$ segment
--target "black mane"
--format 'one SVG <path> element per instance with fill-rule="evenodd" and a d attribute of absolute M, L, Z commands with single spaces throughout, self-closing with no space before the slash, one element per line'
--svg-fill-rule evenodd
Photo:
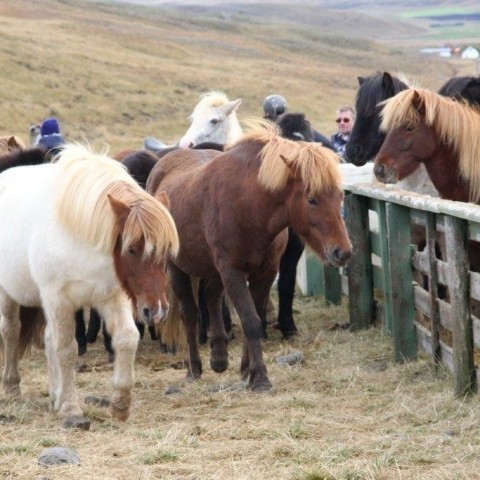
<path fill-rule="evenodd" d="M 438 91 L 439 94 L 445 96 L 453 98 L 458 101 L 463 100 L 467 101 L 471 105 L 475 105 L 480 106 L 480 76 L 475 77 L 473 76 L 462 76 L 458 77 L 454 77 L 448 80 Z"/>
<path fill-rule="evenodd" d="M 7 154 L 0 156 L 0 173 L 10 168 L 20 166 L 37 165 L 42 164 L 47 162 L 47 153 L 44 149 L 38 148 L 30 148 L 23 150 L 17 150 Z"/>
<path fill-rule="evenodd" d="M 367 116 L 374 115 L 378 103 L 392 97 L 398 93 L 408 88 L 408 85 L 395 76 L 391 75 L 387 72 L 377 72 L 377 73 L 365 78 L 359 78 L 360 87 L 357 93 L 356 104 L 356 112 Z"/>
<path fill-rule="evenodd" d="M 313 142 L 313 134 L 310 122 L 305 117 L 304 113 L 287 113 L 282 115 L 277 122 L 281 130 L 281 136 L 296 141 L 300 140 L 302 141 Z"/>

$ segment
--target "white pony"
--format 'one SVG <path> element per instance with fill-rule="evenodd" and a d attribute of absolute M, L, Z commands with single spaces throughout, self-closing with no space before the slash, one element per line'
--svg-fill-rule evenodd
<path fill-rule="evenodd" d="M 202 95 L 200 100 L 194 109 L 190 117 L 191 124 L 188 130 L 178 143 L 181 148 L 187 148 L 192 147 L 201 143 L 211 142 L 228 145 L 235 142 L 242 134 L 242 129 L 237 117 L 236 112 L 241 103 L 241 99 L 230 101 L 224 93 L 216 91 L 212 91 Z"/>
<path fill-rule="evenodd" d="M 75 389 L 74 372 L 77 353 L 74 312 L 81 307 L 92 306 L 100 312 L 113 339 L 113 345 L 116 352 L 112 385 L 111 414 L 122 420 L 128 419 L 134 375 L 133 364 L 139 336 L 132 314 L 131 300 L 143 295 L 141 279 L 155 283 L 164 272 L 163 264 L 168 255 L 175 255 L 179 246 L 176 228 L 167 208 L 137 185 L 121 164 L 103 155 L 98 155 L 79 145 L 67 145 L 54 163 L 13 168 L 0 174 L 0 222 L 2 229 L 0 240 L 0 330 L 4 351 L 3 387 L 6 395 L 20 395 L 19 359 L 23 344 L 30 340 L 22 337 L 24 326 L 20 307 L 43 307 L 46 319 L 45 341 L 49 380 L 50 397 L 54 411 L 63 416 L 78 416 L 82 414 Z M 141 304 L 141 310 L 154 315 L 161 293 L 157 285 L 151 297 Z"/>

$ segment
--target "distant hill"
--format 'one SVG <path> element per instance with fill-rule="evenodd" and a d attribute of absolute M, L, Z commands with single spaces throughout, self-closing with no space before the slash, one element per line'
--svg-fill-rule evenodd
<path fill-rule="evenodd" d="M 204 6 L 171 3 L 167 6 L 135 4 L 116 1 L 44 0 L 1 0 L 0 5 L 1 42 L 0 97 L 2 101 L 0 133 L 15 133 L 25 138 L 29 125 L 51 115 L 59 117 L 68 139 L 85 139 L 101 148 L 106 142 L 113 150 L 141 147 L 145 136 L 152 135 L 170 143 L 176 142 L 188 127 L 188 118 L 201 93 L 211 90 L 224 90 L 230 98 L 243 98 L 239 113 L 240 119 L 261 114 L 261 101 L 269 93 L 280 93 L 287 97 L 291 110 L 305 112 L 316 128 L 328 135 L 334 130 L 333 119 L 335 109 L 341 104 L 353 104 L 357 87 L 357 77 L 379 70 L 402 71 L 426 87 L 437 88 L 455 73 L 475 73 L 476 63 L 420 56 L 418 46 L 389 40 L 393 36 L 409 39 L 429 33 L 428 29 L 418 26 L 406 15 L 402 19 L 396 14 L 385 15 L 380 19 L 364 12 L 366 3 L 357 2 L 355 9 L 340 1 L 342 12 L 303 2 L 280 4 L 239 3 Z M 384 3 L 374 10 L 379 16 Z"/>

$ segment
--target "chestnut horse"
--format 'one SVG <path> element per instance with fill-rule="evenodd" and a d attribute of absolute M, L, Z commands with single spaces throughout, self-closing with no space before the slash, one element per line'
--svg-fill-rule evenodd
<path fill-rule="evenodd" d="M 0 174 L 0 221 L 2 228 L 0 239 L 0 328 L 5 358 L 3 385 L 6 395 L 20 395 L 19 353 L 28 339 L 19 317 L 20 306 L 43 308 L 46 319 L 45 341 L 51 402 L 54 410 L 63 416 L 77 416 L 82 414 L 75 388 L 76 353 L 74 311 L 85 306 L 92 306 L 102 314 L 112 335 L 116 354 L 112 384 L 113 392 L 110 406 L 112 415 L 123 420 L 128 418 L 134 377 L 133 366 L 139 335 L 133 319 L 131 300 L 135 300 L 139 315 L 149 320 L 160 311 L 159 302 L 163 295 L 160 285 L 165 275 L 163 265 L 168 255 L 175 255 L 178 249 L 178 237 L 172 217 L 164 205 L 140 188 L 119 163 L 103 155 L 96 155 L 80 145 L 67 145 L 54 163 L 12 168 Z M 161 194 L 156 197 L 165 201 L 166 196 Z M 155 289 L 148 289 L 149 284 L 155 285 Z"/>
<path fill-rule="evenodd" d="M 383 107 L 381 128 L 387 135 L 375 161 L 374 170 L 377 179 L 385 183 L 394 183 L 408 176 L 423 164 L 442 198 L 466 202 L 480 203 L 480 110 L 425 89 L 412 89 L 403 91 L 387 101 Z"/>
<path fill-rule="evenodd" d="M 198 348 L 197 321 L 198 310 L 192 292 L 191 275 L 209 280 L 206 296 L 212 331 L 210 365 L 217 373 L 228 369 L 227 337 L 221 316 L 220 301 L 224 289 L 232 301 L 241 319 L 244 335 L 244 345 L 240 372 L 254 391 L 271 389 L 261 349 L 262 327 L 261 320 L 287 239 L 287 227 L 292 225 L 310 247 L 325 260 L 337 266 L 346 264 L 352 254 L 351 245 L 340 211 L 343 198 L 341 175 L 336 154 L 318 144 L 292 141 L 280 137 L 278 127 L 272 124 L 264 124 L 242 138 L 224 153 L 192 150 L 178 150 L 167 155 L 156 164 L 147 182 L 147 191 L 156 196 L 165 189 L 171 201 L 171 212 L 176 223 L 180 239 L 180 250 L 177 258 L 169 260 L 168 269 L 172 287 L 179 300 L 188 343 L 188 378 L 199 378 L 203 370 Z"/>

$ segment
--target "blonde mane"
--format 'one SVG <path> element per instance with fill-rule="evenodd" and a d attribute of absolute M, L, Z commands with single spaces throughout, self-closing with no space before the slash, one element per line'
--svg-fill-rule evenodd
<path fill-rule="evenodd" d="M 103 253 L 112 254 L 119 231 L 114 214 L 107 195 L 127 204 L 131 210 L 126 222 L 122 237 L 122 253 L 126 252 L 131 245 L 143 237 L 145 241 L 144 257 L 152 257 L 158 262 L 163 261 L 167 255 L 176 255 L 179 247 L 179 240 L 173 219 L 167 209 L 158 201 L 139 186 L 120 163 L 102 154 L 95 154 L 85 147 L 77 144 L 70 144 L 64 147 L 55 161 L 59 168 L 58 183 L 58 194 L 56 200 L 56 213 L 62 225 L 75 237 L 82 241 L 94 246 Z"/>
<path fill-rule="evenodd" d="M 418 96 L 420 103 L 425 111 L 425 124 L 432 127 L 442 142 L 450 146 L 458 159 L 460 176 L 469 183 L 469 198 L 477 204 L 480 198 L 480 109 L 471 107 L 466 103 L 457 101 L 425 89 L 410 89 L 401 92 L 384 103 L 382 115 L 381 131 L 388 131 L 398 127 L 419 125 L 421 118 L 417 108 L 413 101 Z"/>
<path fill-rule="evenodd" d="M 337 154 L 318 143 L 310 142 L 294 141 L 281 137 L 279 127 L 271 122 L 259 119 L 245 121 L 248 132 L 235 145 L 250 141 L 256 141 L 263 145 L 261 153 L 261 164 L 258 177 L 259 183 L 266 189 L 273 192 L 281 190 L 286 186 L 288 179 L 292 172 L 301 178 L 305 186 L 305 190 L 310 194 L 316 194 L 342 187 L 342 178 L 339 166 L 340 160 Z"/>
<path fill-rule="evenodd" d="M 229 103 L 229 99 L 223 92 L 217 91 L 211 91 L 201 95 L 201 99 L 195 107 L 190 117 L 192 119 L 200 112 L 211 108 L 215 108 Z"/>

